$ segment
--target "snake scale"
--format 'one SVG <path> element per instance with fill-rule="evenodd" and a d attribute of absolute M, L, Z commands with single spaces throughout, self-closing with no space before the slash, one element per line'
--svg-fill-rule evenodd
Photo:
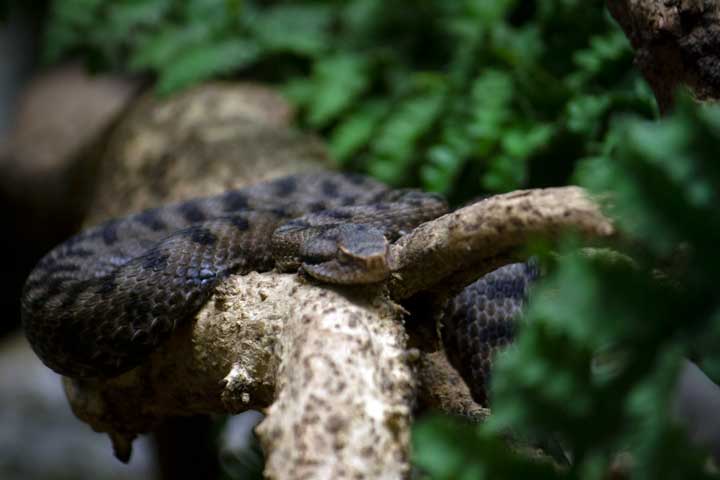
<path fill-rule="evenodd" d="M 364 284 L 384 281 L 390 274 L 387 262 L 388 244 L 420 224 L 446 213 L 446 202 L 438 196 L 413 190 L 396 190 L 363 176 L 326 172 L 292 175 L 211 197 L 195 199 L 144 211 L 87 229 L 50 251 L 35 267 L 26 283 L 21 300 L 24 329 L 35 352 L 47 366 L 61 374 L 76 378 L 109 378 L 136 367 L 181 324 L 190 320 L 212 293 L 215 284 L 228 274 L 270 270 L 293 271 L 300 269 L 319 281 L 342 284 Z M 463 374 L 477 399 L 484 399 L 484 388 L 491 352 L 511 339 L 513 318 L 522 304 L 529 281 L 535 274 L 523 264 L 502 269 L 476 282 L 450 302 L 447 308 L 445 343 L 454 366 Z"/>

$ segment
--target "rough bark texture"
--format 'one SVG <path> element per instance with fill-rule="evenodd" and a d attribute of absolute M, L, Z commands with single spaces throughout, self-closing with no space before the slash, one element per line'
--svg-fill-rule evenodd
<path fill-rule="evenodd" d="M 698 99 L 717 101 L 720 97 L 720 2 L 713 0 L 607 0 L 608 8 L 625 32 L 636 52 L 636 62 L 654 92 L 661 111 L 666 111 L 672 106 L 674 93 L 680 85 L 687 85 Z"/>
<path fill-rule="evenodd" d="M 583 190 L 577 187 L 562 187 L 519 191 L 494 196 L 451 213 L 419 227 L 393 245 L 394 274 L 389 286 L 394 298 L 403 299 L 422 291 L 437 290 L 448 292 L 468 284 L 488 272 L 517 258 L 522 248 L 535 239 L 555 240 L 561 233 L 573 230 L 586 237 L 607 237 L 613 233 L 613 226 L 602 214 L 597 204 L 593 202 Z"/>
<path fill-rule="evenodd" d="M 404 478 L 409 471 L 409 431 L 414 382 L 405 353 L 406 335 L 400 321 L 403 309 L 388 300 L 381 288 L 340 290 L 306 286 L 313 291 L 297 296 L 298 303 L 286 318 L 285 327 L 278 341 L 281 363 L 277 375 L 277 394 L 257 432 L 268 455 L 265 473 L 269 478 Z"/>

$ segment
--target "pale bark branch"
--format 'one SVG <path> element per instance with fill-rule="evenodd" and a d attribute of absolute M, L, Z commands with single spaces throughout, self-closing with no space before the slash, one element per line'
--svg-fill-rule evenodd
<path fill-rule="evenodd" d="M 611 236 L 614 228 L 587 193 L 577 187 L 552 188 L 517 191 L 492 197 L 460 209 L 422 225 L 393 245 L 393 277 L 389 285 L 394 299 L 404 299 L 424 290 L 442 291 L 466 285 L 480 276 L 514 259 L 524 246 L 534 239 L 555 240 L 562 234 L 572 230 L 588 238 Z"/>
<path fill-rule="evenodd" d="M 317 286 L 311 296 L 305 296 L 287 319 L 279 345 L 282 359 L 278 373 L 276 398 L 257 430 L 267 455 L 266 476 L 279 479 L 298 478 L 404 478 L 409 472 L 409 431 L 414 382 L 406 357 L 406 335 L 400 321 L 402 309 L 388 300 L 378 288 L 369 290 L 323 289 Z"/>

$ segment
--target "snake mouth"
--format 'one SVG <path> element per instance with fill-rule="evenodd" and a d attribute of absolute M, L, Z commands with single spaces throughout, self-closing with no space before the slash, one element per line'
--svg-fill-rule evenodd
<path fill-rule="evenodd" d="M 367 252 L 359 252 L 355 250 L 351 250 L 342 245 L 338 246 L 336 257 L 340 263 L 348 265 L 355 265 L 357 268 L 371 270 L 382 267 L 387 264 L 388 246 L 386 241 L 381 249 L 375 248 Z"/>
<path fill-rule="evenodd" d="M 318 264 L 302 264 L 302 270 L 315 279 L 322 282 L 341 285 L 364 285 L 382 282 L 390 276 L 390 272 L 389 268 L 378 268 L 371 270 L 359 270 L 354 266 L 350 266 L 343 264 L 336 259 Z"/>
<path fill-rule="evenodd" d="M 303 263 L 302 268 L 307 274 L 320 281 L 328 283 L 352 285 L 378 283 L 387 279 L 390 275 L 388 256 L 389 248 L 385 248 L 381 251 L 375 251 L 371 254 L 360 254 L 347 249 L 342 246 L 338 246 L 336 257 L 327 261 L 316 263 Z"/>

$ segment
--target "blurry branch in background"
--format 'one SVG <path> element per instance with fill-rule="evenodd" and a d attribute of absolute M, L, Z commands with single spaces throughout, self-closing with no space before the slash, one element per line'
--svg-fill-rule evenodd
<path fill-rule="evenodd" d="M 673 98 L 678 88 L 683 85 L 689 88 L 697 99 L 704 100 L 720 100 L 720 2 L 701 0 L 678 0 L 669 2 L 660 0 L 639 1 L 623 0 L 607 0 L 608 8 L 630 40 L 635 51 L 635 62 L 652 88 L 661 110 L 666 111 L 673 106 Z"/>

